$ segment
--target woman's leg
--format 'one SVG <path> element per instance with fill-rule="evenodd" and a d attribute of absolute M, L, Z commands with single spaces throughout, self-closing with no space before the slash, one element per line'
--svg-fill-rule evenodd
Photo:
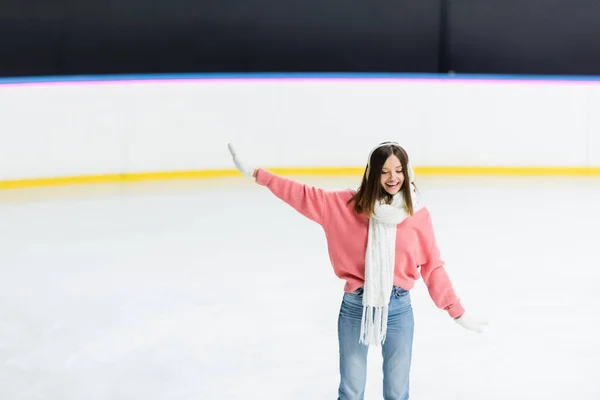
<path fill-rule="evenodd" d="M 362 293 L 360 289 L 354 293 L 345 293 L 343 299 L 339 313 L 338 324 L 340 375 L 341 379 L 338 394 L 338 400 L 363 400 L 366 383 L 367 363 L 367 359 L 368 347 L 359 342 L 362 317 Z"/>
<path fill-rule="evenodd" d="M 410 371 L 412 356 L 413 337 L 414 329 L 414 317 L 409 292 L 398 287 L 394 287 L 389 307 L 387 332 L 385 341 L 382 347 L 383 363 L 383 392 L 385 400 L 409 400 L 409 387 Z"/>

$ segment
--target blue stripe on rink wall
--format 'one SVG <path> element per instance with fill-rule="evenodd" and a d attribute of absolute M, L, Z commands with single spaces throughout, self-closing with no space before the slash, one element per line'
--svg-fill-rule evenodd
<path fill-rule="evenodd" d="M 0 78 L 0 85 L 7 84 L 47 83 L 74 82 L 149 81 L 187 80 L 235 79 L 324 79 L 388 79 L 409 80 L 413 79 L 428 80 L 475 80 L 500 81 L 504 80 L 515 81 L 561 81 L 596 82 L 600 83 L 600 76 L 538 75 L 505 75 L 483 74 L 458 74 L 378 73 L 285 73 L 192 73 L 158 74 L 86 75 L 64 76 L 14 77 Z"/>

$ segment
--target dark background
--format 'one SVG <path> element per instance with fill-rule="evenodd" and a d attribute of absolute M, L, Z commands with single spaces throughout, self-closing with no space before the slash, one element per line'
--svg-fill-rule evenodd
<path fill-rule="evenodd" d="M 443 73 L 450 71 L 462 73 L 600 75 L 600 0 L 257 0 L 0 0 L 0 76 L 80 75 L 95 74 L 235 72 L 370 72 Z"/>

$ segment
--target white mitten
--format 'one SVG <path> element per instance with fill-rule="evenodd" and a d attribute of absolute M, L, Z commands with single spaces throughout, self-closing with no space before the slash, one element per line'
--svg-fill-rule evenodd
<path fill-rule="evenodd" d="M 232 144 L 228 142 L 228 147 L 233 159 L 233 161 L 236 167 L 244 176 L 251 177 L 253 176 L 255 169 L 254 167 L 250 166 L 247 165 L 240 161 L 234 148 Z"/>
<path fill-rule="evenodd" d="M 455 322 L 464 328 L 479 333 L 483 333 L 485 328 L 489 323 L 486 321 L 477 319 L 468 314 L 464 313 L 461 317 L 455 319 Z"/>

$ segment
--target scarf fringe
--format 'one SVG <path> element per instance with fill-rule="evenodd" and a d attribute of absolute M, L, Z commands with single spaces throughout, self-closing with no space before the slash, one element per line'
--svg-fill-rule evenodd
<path fill-rule="evenodd" d="M 368 346 L 373 345 L 377 346 L 384 344 L 386 338 L 388 314 L 388 306 L 377 307 L 369 306 L 364 306 L 363 309 L 361 325 L 360 342 Z"/>

